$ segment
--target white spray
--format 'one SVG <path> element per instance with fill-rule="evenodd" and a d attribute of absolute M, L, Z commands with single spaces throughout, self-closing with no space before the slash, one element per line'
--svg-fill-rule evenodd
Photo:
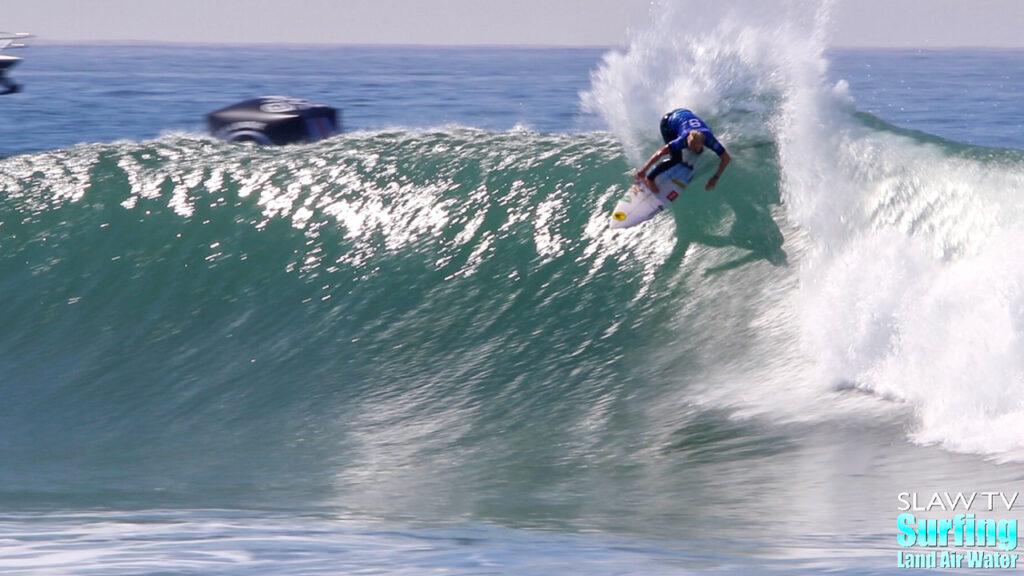
<path fill-rule="evenodd" d="M 855 105 L 842 82 L 832 87 L 825 77 L 830 3 L 741 1 L 726 3 L 698 0 L 654 3 L 651 28 L 635 34 L 627 52 L 607 55 L 583 104 L 600 114 L 623 142 L 631 159 L 639 161 L 651 151 L 659 117 L 674 107 L 687 107 L 718 121 L 716 129 L 727 143 L 771 137 L 777 150 L 786 220 L 799 233 L 786 242 L 798 279 L 787 298 L 798 313 L 776 317 L 794 325 L 780 331 L 800 341 L 787 343 L 801 353 L 800 395 L 814 389 L 827 396 L 842 382 L 910 406 L 912 440 L 1005 459 L 1024 459 L 1024 263 L 1013 257 L 1024 240 L 1024 161 L 991 161 L 956 152 L 956 147 L 926 142 L 868 126 L 854 115 Z M 767 412 L 787 402 L 776 394 L 764 394 Z"/>

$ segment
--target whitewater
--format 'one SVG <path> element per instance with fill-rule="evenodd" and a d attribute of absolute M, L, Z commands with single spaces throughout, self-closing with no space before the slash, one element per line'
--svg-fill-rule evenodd
<path fill-rule="evenodd" d="M 785 221 L 795 229 L 786 246 L 799 255 L 794 281 L 746 277 L 764 292 L 788 294 L 760 298 L 752 292 L 741 297 L 769 319 L 753 339 L 764 341 L 786 368 L 765 370 L 758 366 L 745 377 L 759 381 L 759 398 L 749 403 L 740 389 L 727 392 L 725 401 L 779 417 L 823 417 L 817 392 L 829 387 L 852 387 L 905 405 L 913 415 L 910 434 L 914 441 L 1014 460 L 1024 457 L 1024 374 L 1021 363 L 1021 270 L 1007 255 L 1021 235 L 1021 163 L 1017 151 L 967 147 L 948 140 L 955 134 L 923 134 L 898 131 L 858 112 L 844 79 L 830 85 L 823 50 L 830 5 L 797 2 L 784 11 L 773 5 L 743 3 L 724 10 L 698 4 L 662 6 L 662 18 L 625 53 L 609 55 L 586 101 L 603 113 L 635 162 L 644 153 L 643 127 L 652 125 L 659 112 L 683 102 L 716 115 L 727 139 L 753 146 L 768 138 L 775 151 L 757 158 L 763 165 L 776 162 Z M 684 20 L 695 29 L 712 31 L 714 45 L 671 33 Z M 765 385 L 779 393 L 762 396 Z"/>
<path fill-rule="evenodd" d="M 877 79 L 844 62 L 887 64 L 902 74 L 930 65 L 978 67 L 1000 55 L 834 54 L 828 51 L 830 3 L 655 3 L 649 28 L 632 31 L 629 46 L 607 51 L 308 49 L 274 51 L 176 47 L 41 49 L 43 71 L 18 70 L 28 88 L 6 112 L 0 168 L 0 321 L 0 571 L 7 573 L 456 573 L 545 574 L 893 572 L 898 494 L 1015 489 L 1024 470 L 1024 269 L 1012 255 L 1024 234 L 1024 145 L 986 139 L 1021 118 L 996 113 L 976 121 L 971 142 L 952 117 L 905 128 L 884 119 L 891 93 L 863 91 Z M 298 61 L 328 72 L 288 77 L 314 99 L 340 98 L 349 131 L 320 143 L 274 148 L 233 145 L 202 134 L 201 116 L 235 96 L 210 80 L 244 69 L 249 57 L 286 72 Z M 629 173 L 659 145 L 656 123 L 678 105 L 698 111 L 734 158 L 714 192 L 694 185 L 671 211 L 633 230 L 608 230 L 610 209 L 629 184 Z M 114 66 L 189 67 L 191 74 L 140 75 L 91 94 L 75 70 L 95 65 L 97 50 Z M 77 129 L 44 100 L 84 93 Z M 142 101 L 166 108 L 164 118 L 141 113 Z M 939 87 L 935 102 L 956 101 L 956 89 Z"/>

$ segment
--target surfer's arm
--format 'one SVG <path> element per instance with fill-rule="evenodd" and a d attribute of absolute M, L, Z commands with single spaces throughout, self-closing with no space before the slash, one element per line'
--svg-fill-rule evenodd
<path fill-rule="evenodd" d="M 655 152 L 647 161 L 642 168 L 638 171 L 637 176 L 640 178 L 646 179 L 647 173 L 657 160 L 663 156 L 669 153 L 669 146 L 666 144 Z"/>
<path fill-rule="evenodd" d="M 661 148 L 657 149 L 657 151 L 648 158 L 646 163 L 636 173 L 636 178 L 646 183 L 648 188 L 655 194 L 658 192 L 656 183 L 651 179 L 647 177 L 647 173 L 657 160 L 657 159 L 669 154 L 669 145 L 666 145 Z"/>
<path fill-rule="evenodd" d="M 710 190 L 714 188 L 723 172 L 731 161 L 731 157 L 727 151 L 724 150 L 720 156 L 720 160 L 718 168 L 712 177 L 708 181 L 705 187 L 706 190 Z"/>
<path fill-rule="evenodd" d="M 652 180 L 647 177 L 648 172 L 657 160 L 669 153 L 670 149 L 669 145 L 666 144 L 655 152 L 635 175 L 636 179 L 645 182 L 650 189 L 656 193 L 660 190 L 653 180 Z"/>

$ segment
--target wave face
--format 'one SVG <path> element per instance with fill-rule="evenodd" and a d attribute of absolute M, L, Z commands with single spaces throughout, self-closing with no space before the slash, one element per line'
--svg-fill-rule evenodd
<path fill-rule="evenodd" d="M 1024 267 L 1009 255 L 1024 235 L 1024 158 L 1017 152 L 973 147 L 898 129 L 858 112 L 844 85 L 825 82 L 828 8 L 796 2 L 773 12 L 759 3 L 663 2 L 658 25 L 635 36 L 628 50 L 607 54 L 582 101 L 607 121 L 609 133 L 556 134 L 452 128 L 349 133 L 314 145 L 268 149 L 231 145 L 181 133 L 150 141 L 84 145 L 0 159 L 0 223 L 3 338 L 0 347 L 0 500 L 11 503 L 228 505 L 294 501 L 339 503 L 352 509 L 509 518 L 526 523 L 540 517 L 660 518 L 663 510 L 708 498 L 679 481 L 746 484 L 745 467 L 800 444 L 787 427 L 860 420 L 909 429 L 911 441 L 1007 460 L 1023 458 Z M 607 230 L 608 210 L 627 185 L 626 173 L 654 147 L 657 119 L 680 104 L 698 110 L 728 145 L 735 161 L 714 193 L 695 188 L 669 215 L 623 233 Z"/>
<path fill-rule="evenodd" d="M 637 387 L 628 350 L 661 337 L 687 288 L 685 278 L 662 279 L 665 262 L 686 252 L 673 238 L 671 217 L 631 236 L 607 231 L 608 205 L 625 190 L 626 157 L 610 135 L 557 135 L 455 129 L 350 134 L 316 145 L 275 149 L 240 147 L 185 135 L 138 143 L 92 144 L 3 160 L 4 325 L 17 328 L 2 345 L 4 485 L 12 492 L 75 494 L 98 489 L 193 493 L 196 483 L 214 493 L 246 486 L 314 490 L 414 466 L 420 481 L 428 481 L 437 458 L 457 460 L 462 450 L 493 452 L 500 470 L 524 455 L 494 449 L 513 437 L 556 460 L 578 449 L 540 443 L 553 433 L 584 447 L 601 440 L 591 434 L 622 416 L 617 404 Z M 719 227 L 721 205 L 694 203 L 707 230 Z M 284 481 L 290 470 L 307 471 Z"/>

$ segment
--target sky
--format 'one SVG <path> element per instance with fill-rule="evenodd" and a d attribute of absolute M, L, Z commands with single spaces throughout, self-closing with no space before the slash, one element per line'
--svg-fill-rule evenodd
<path fill-rule="evenodd" d="M 131 41 L 204 43 L 377 44 L 593 46 L 621 46 L 627 44 L 630 30 L 643 30 L 651 18 L 651 0 L 6 0 L 0 12 L 0 30 L 32 32 L 42 43 L 109 42 Z M 1024 0 L 838 0 L 833 13 L 832 47 L 1005 47 L 1024 48 Z"/>

